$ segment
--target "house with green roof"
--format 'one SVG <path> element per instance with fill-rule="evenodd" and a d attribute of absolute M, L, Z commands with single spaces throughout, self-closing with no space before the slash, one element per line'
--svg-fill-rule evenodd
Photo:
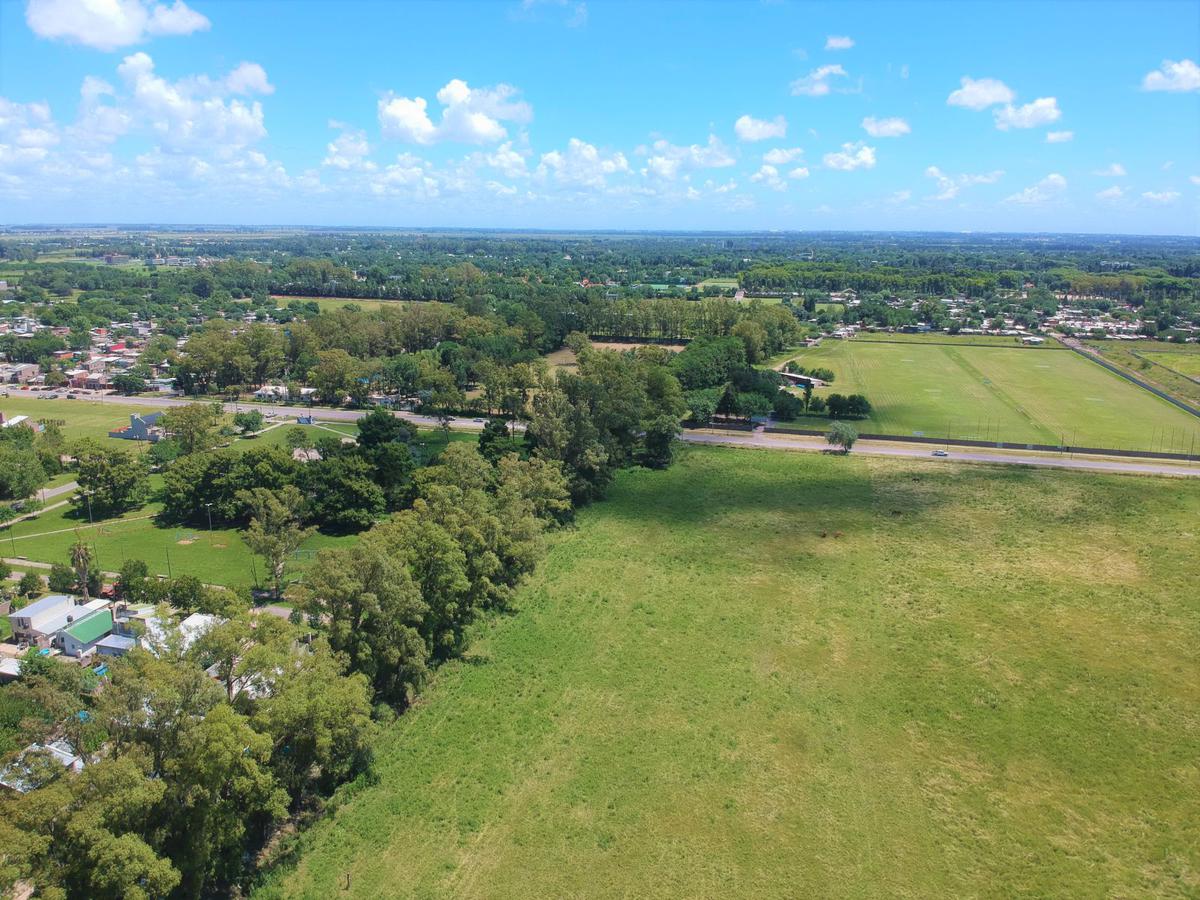
<path fill-rule="evenodd" d="M 58 642 L 64 654 L 77 658 L 91 652 L 100 640 L 111 633 L 113 626 L 112 610 L 106 608 L 90 612 L 63 628 L 58 634 Z"/>

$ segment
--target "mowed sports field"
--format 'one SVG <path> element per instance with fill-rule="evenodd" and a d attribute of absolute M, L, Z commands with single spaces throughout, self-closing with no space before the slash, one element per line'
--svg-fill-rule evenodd
<path fill-rule="evenodd" d="M 1200 420 L 1069 350 L 979 346 L 967 344 L 890 343 L 857 340 L 824 342 L 821 346 L 802 351 L 795 358 L 801 366 L 830 368 L 837 376 L 834 385 L 818 394 L 863 392 L 875 409 L 859 430 L 900 435 L 923 433 L 927 436 L 1107 448 L 1200 452 Z"/>
<path fill-rule="evenodd" d="M 608 499 L 581 512 L 576 527 L 554 537 L 550 555 L 508 614 L 482 626 L 465 660 L 442 669 L 416 706 L 388 728 L 377 749 L 376 778 L 352 791 L 300 838 L 294 856 L 259 888 L 258 897 L 650 898 L 952 896 L 1190 896 L 1200 892 L 1200 625 L 1199 482 L 697 447 L 668 472 L 623 472 Z"/>

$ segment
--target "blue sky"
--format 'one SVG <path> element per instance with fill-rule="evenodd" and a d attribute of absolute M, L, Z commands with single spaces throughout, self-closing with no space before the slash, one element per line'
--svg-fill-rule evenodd
<path fill-rule="evenodd" d="M 0 222 L 181 222 L 564 228 L 1028 230 L 1200 234 L 1200 3 L 756 3 L 611 3 L 594 0 L 423 3 L 200 0 L 0 0 Z"/>

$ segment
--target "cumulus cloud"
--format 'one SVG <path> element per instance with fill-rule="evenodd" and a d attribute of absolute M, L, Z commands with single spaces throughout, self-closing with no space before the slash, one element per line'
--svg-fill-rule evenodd
<path fill-rule="evenodd" d="M 807 75 L 792 82 L 790 87 L 792 95 L 803 96 L 826 96 L 832 91 L 830 80 L 835 77 L 846 77 L 847 73 L 841 65 L 837 64 L 819 66 Z"/>
<path fill-rule="evenodd" d="M 643 175 L 653 176 L 662 179 L 671 180 L 688 171 L 705 168 L 720 168 L 735 165 L 736 159 L 715 135 L 710 135 L 706 145 L 694 145 L 680 146 L 661 139 L 652 145 L 646 166 L 642 171 Z"/>
<path fill-rule="evenodd" d="M 198 146 L 207 148 L 242 147 L 258 140 L 266 135 L 261 104 L 257 101 L 249 103 L 236 99 L 225 100 L 222 96 L 229 88 L 225 81 L 217 82 L 207 78 L 194 78 L 171 82 L 157 75 L 152 58 L 143 51 L 125 57 L 117 70 L 131 96 L 130 103 L 135 120 L 144 123 L 164 145 L 178 149 Z"/>
<path fill-rule="evenodd" d="M 1104 177 L 1124 177 L 1127 173 L 1123 165 L 1115 161 L 1105 168 L 1093 171 L 1093 175 Z"/>
<path fill-rule="evenodd" d="M 342 129 L 342 133 L 327 145 L 326 155 L 321 165 L 345 171 L 353 169 L 375 170 L 375 165 L 367 159 L 370 152 L 370 145 L 363 130 L 350 129 L 337 122 L 330 122 L 330 127 Z"/>
<path fill-rule="evenodd" d="M 1152 203 L 1160 205 L 1167 205 L 1173 203 L 1179 199 L 1181 195 L 1178 191 L 1162 191 L 1160 192 L 1148 191 L 1141 194 L 1142 198 Z"/>
<path fill-rule="evenodd" d="M 995 170 L 988 173 L 951 175 L 943 172 L 936 166 L 929 166 L 925 171 L 925 175 L 936 180 L 938 191 L 934 199 L 945 201 L 956 198 L 963 188 L 981 184 L 991 184 L 997 182 L 1004 174 L 1003 170 Z"/>
<path fill-rule="evenodd" d="M 898 137 L 910 133 L 912 129 L 903 118 L 893 117 L 878 119 L 869 116 L 863 119 L 861 125 L 871 137 Z"/>
<path fill-rule="evenodd" d="M 1074 132 L 1069 130 L 1062 131 L 1049 131 L 1046 135 L 1046 143 L 1064 143 L 1072 141 L 1074 137 Z"/>
<path fill-rule="evenodd" d="M 1055 97 L 1044 97 L 1018 107 L 1009 103 L 994 112 L 996 127 L 1001 130 L 1008 130 L 1012 128 L 1026 129 L 1048 124 L 1056 121 L 1062 116 Z"/>
<path fill-rule="evenodd" d="M 1188 58 L 1178 61 L 1164 60 L 1160 68 L 1145 74 L 1142 83 L 1142 90 L 1149 91 L 1186 92 L 1200 91 L 1200 65 Z"/>
<path fill-rule="evenodd" d="M 621 152 L 607 153 L 591 144 L 576 138 L 571 138 L 565 151 L 552 151 L 542 155 L 536 172 L 537 176 L 557 184 L 578 189 L 603 189 L 607 184 L 608 176 L 632 171 L 626 158 Z"/>
<path fill-rule="evenodd" d="M 990 78 L 974 79 L 965 75 L 960 81 L 961 87 L 950 94 L 946 101 L 948 105 L 963 107 L 978 111 L 997 104 L 1010 104 L 1015 98 L 1014 92 L 1001 81 Z"/>
<path fill-rule="evenodd" d="M 742 141 L 752 142 L 770 139 L 779 139 L 786 137 L 787 123 L 783 115 L 778 115 L 774 119 L 768 120 L 754 118 L 748 115 L 743 115 L 735 121 L 734 128 L 737 138 Z"/>
<path fill-rule="evenodd" d="M 1057 173 L 1051 173 L 1034 185 L 1008 197 L 1004 202 L 1012 204 L 1029 205 L 1036 205 L 1049 201 L 1062 193 L 1067 188 L 1067 181 L 1063 176 Z"/>
<path fill-rule="evenodd" d="M 795 148 L 774 148 L 766 152 L 763 156 L 763 162 L 767 164 L 778 166 L 786 165 L 801 158 L 804 152 L 802 148 L 797 147 Z"/>
<path fill-rule="evenodd" d="M 876 165 L 875 149 L 861 141 L 853 143 L 843 143 L 841 151 L 824 154 L 823 163 L 828 168 L 843 171 L 851 171 L 863 168 L 870 169 Z"/>
<path fill-rule="evenodd" d="M 262 66 L 256 63 L 248 62 L 241 62 L 225 79 L 225 85 L 231 93 L 248 95 L 255 94 L 261 94 L 268 95 L 274 93 L 275 88 L 270 83 Z"/>
<path fill-rule="evenodd" d="M 532 110 L 527 103 L 518 99 L 519 89 L 506 84 L 472 89 L 464 80 L 452 79 L 435 95 L 442 108 L 440 121 L 435 123 L 429 115 L 427 102 L 423 97 L 410 98 L 388 93 L 378 101 L 378 117 L 381 130 L 386 137 L 424 145 L 448 141 L 479 144 L 498 143 L 508 138 L 503 122 L 527 123 L 532 117 Z"/>
<path fill-rule="evenodd" d="M 1106 202 L 1111 202 L 1123 198 L 1125 191 L 1120 185 L 1114 185 L 1096 193 L 1095 197 L 1099 200 Z"/>
<path fill-rule="evenodd" d="M 855 43 L 849 36 L 843 36 L 831 35 L 827 37 L 824 48 L 826 50 L 846 50 L 854 47 Z"/>
<path fill-rule="evenodd" d="M 1195 185 L 1200 186 L 1200 175 L 1192 175 L 1188 177 L 1190 182 Z"/>
<path fill-rule="evenodd" d="M 778 168 L 768 164 L 763 164 L 757 172 L 750 176 L 750 180 L 756 183 L 760 183 L 769 188 L 776 191 L 785 191 L 787 188 L 787 183 L 780 175 Z"/>
<path fill-rule="evenodd" d="M 43 38 L 63 40 L 105 51 L 110 51 L 142 42 L 153 36 L 185 35 L 210 28 L 208 19 L 179 0 L 170 5 L 134 0 L 29 0 L 26 10 L 26 22 L 34 33 Z"/>

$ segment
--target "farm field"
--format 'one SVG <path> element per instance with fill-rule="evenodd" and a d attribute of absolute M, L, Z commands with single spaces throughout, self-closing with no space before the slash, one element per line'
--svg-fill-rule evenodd
<path fill-rule="evenodd" d="M 901 435 L 921 432 L 927 436 L 1109 448 L 1189 451 L 1194 438 L 1200 448 L 1200 420 L 1071 352 L 1058 350 L 913 343 L 895 344 L 856 340 L 824 342 L 820 347 L 802 350 L 795 356 L 800 365 L 828 367 L 837 375 L 836 383 L 818 394 L 863 392 L 875 407 L 871 417 L 859 426 L 862 431 Z"/>
<path fill-rule="evenodd" d="M 1126 896 L 1186 896 L 1200 888 L 1200 824 L 1194 800 L 1200 787 L 1200 609 L 1192 587 L 1200 575 L 1194 530 L 1200 514 L 1200 483 L 1126 477 L 705 448 L 692 450 L 668 472 L 622 472 L 608 500 L 582 511 L 576 527 L 557 536 L 545 564 L 518 596 L 515 613 L 482 626 L 466 660 L 443 668 L 417 706 L 389 728 L 377 748 L 377 780 L 361 786 L 300 838 L 294 860 L 259 888 L 257 897 L 625 897 Z"/>

